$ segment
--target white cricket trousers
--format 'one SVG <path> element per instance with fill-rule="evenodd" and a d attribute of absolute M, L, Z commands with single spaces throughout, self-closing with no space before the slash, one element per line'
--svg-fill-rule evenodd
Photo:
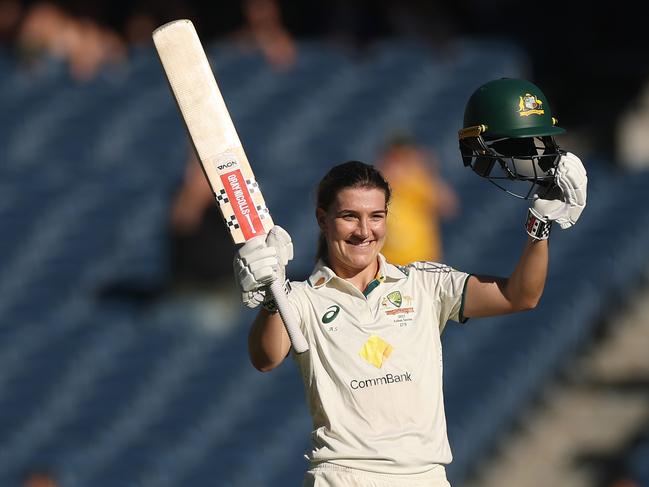
<path fill-rule="evenodd" d="M 429 471 L 421 474 L 403 475 L 381 474 L 340 466 L 333 464 L 324 463 L 309 469 L 304 478 L 303 487 L 450 487 L 443 465 L 438 465 Z"/>

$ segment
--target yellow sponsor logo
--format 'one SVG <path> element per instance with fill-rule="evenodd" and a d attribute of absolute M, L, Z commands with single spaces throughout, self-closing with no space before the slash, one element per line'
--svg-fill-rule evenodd
<path fill-rule="evenodd" d="M 372 335 L 367 340 L 359 352 L 359 355 L 367 362 L 377 368 L 381 368 L 384 362 L 391 354 L 393 350 L 392 346 L 376 335 Z"/>
<path fill-rule="evenodd" d="M 519 116 L 541 115 L 545 113 L 542 106 L 543 102 L 536 97 L 537 96 L 527 93 L 524 95 L 519 97 Z"/>

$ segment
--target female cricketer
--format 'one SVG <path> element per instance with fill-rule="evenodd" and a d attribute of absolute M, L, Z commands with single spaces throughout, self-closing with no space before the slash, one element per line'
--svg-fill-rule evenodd
<path fill-rule="evenodd" d="M 316 265 L 308 280 L 287 284 L 288 295 L 310 349 L 302 354 L 293 354 L 303 379 L 309 408 L 313 421 L 309 466 L 302 485 L 321 487 L 449 487 L 444 468 L 453 459 L 447 436 L 443 398 L 441 333 L 448 319 L 462 323 L 468 319 L 512 313 L 535 308 L 542 294 L 547 276 L 549 227 L 556 219 L 564 229 L 576 223 L 585 205 L 587 176 L 580 159 L 571 153 L 558 153 L 551 172 L 562 197 L 556 200 L 534 198 L 525 227 L 529 235 L 514 271 L 506 278 L 472 275 L 435 262 L 415 262 L 405 266 L 393 266 L 380 254 L 386 235 L 386 217 L 389 210 L 390 186 L 375 167 L 354 160 L 331 168 L 318 186 L 316 217 L 320 232 Z M 249 356 L 255 368 L 270 372 L 290 354 L 290 340 L 275 308 L 267 284 L 275 279 L 285 279 L 284 267 L 292 257 L 292 242 L 286 231 L 276 226 L 265 236 L 248 241 L 236 254 L 234 265 L 245 305 L 252 307 L 263 305 L 249 332 Z"/>

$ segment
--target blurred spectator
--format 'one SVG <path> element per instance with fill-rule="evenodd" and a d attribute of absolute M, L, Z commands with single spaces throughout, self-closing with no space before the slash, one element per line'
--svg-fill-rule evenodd
<path fill-rule="evenodd" d="M 396 264 L 404 265 L 414 261 L 423 260 L 440 262 L 443 257 L 440 229 L 440 219 L 457 216 L 459 206 L 458 199 L 454 191 L 439 175 L 436 154 L 419 146 L 411 137 L 399 135 L 392 138 L 384 149 L 377 164 L 391 185 L 393 192 L 387 219 L 388 235 L 382 252 L 388 260 Z"/>
<path fill-rule="evenodd" d="M 610 487 L 642 487 L 635 480 L 629 477 L 619 477 L 621 478 L 616 479 L 610 483 Z"/>
<path fill-rule="evenodd" d="M 193 151 L 187 163 L 184 179 L 174 197 L 170 212 L 170 226 L 172 286 L 175 290 L 197 290 L 221 287 L 232 283 L 232 258 L 234 254 L 231 238 L 224 224 L 212 192 Z"/>
<path fill-rule="evenodd" d="M 234 34 L 234 38 L 247 45 L 260 49 L 267 61 L 274 67 L 281 69 L 289 68 L 295 63 L 297 56 L 297 50 L 292 36 L 288 31 L 283 22 L 279 5 L 276 0 L 244 0 L 242 4 L 242 11 L 244 18 L 244 26 Z"/>
<path fill-rule="evenodd" d="M 23 14 L 23 9 L 21 3 L 17 0 L 0 0 L 0 44 L 9 44 L 13 42 L 17 34 L 18 27 Z"/>
<path fill-rule="evenodd" d="M 207 41 L 213 36 L 204 32 L 203 24 L 211 25 L 214 19 L 223 9 L 223 5 L 214 6 L 216 13 L 208 12 L 199 15 L 191 3 L 181 0 L 166 0 L 162 2 L 154 0 L 138 0 L 134 2 L 128 2 L 129 10 L 121 12 L 122 22 L 120 23 L 124 37 L 129 46 L 141 46 L 147 48 L 152 48 L 151 34 L 154 30 L 165 23 L 178 19 L 186 18 L 191 20 L 195 24 L 201 38 Z"/>
<path fill-rule="evenodd" d="M 615 147 L 616 151 L 615 155 L 618 163 L 624 167 L 631 169 L 644 169 L 649 167 L 649 139 L 646 134 L 649 133 L 649 81 L 645 81 L 643 88 L 638 96 L 632 99 L 625 109 L 620 111 L 616 124 Z"/>
<path fill-rule="evenodd" d="M 52 473 L 46 470 L 35 469 L 27 473 L 23 480 L 22 487 L 58 487 L 59 485 Z"/>
<path fill-rule="evenodd" d="M 123 41 L 116 33 L 101 26 L 88 18 L 75 19 L 77 34 L 76 42 L 71 45 L 68 60 L 71 74 L 77 81 L 88 81 L 94 78 L 103 67 L 121 63 L 125 58 L 126 53 Z"/>
<path fill-rule="evenodd" d="M 385 14 L 391 32 L 397 36 L 427 42 L 438 48 L 445 47 L 458 36 L 459 29 L 458 27 L 457 2 L 430 2 L 411 0 L 402 0 L 398 2 L 385 2 Z"/>
<path fill-rule="evenodd" d="M 164 279 L 155 282 L 134 280 L 128 277 L 110 282 L 102 287 L 100 294 L 103 298 L 133 300 L 144 305 L 157 304 L 164 300 L 177 303 L 182 301 L 186 308 L 184 313 L 192 313 L 194 321 L 204 327 L 220 325 L 220 320 L 214 321 L 213 309 L 218 308 L 219 317 L 239 310 L 238 301 L 232 298 L 231 293 L 237 290 L 232 273 L 232 262 L 234 255 L 234 246 L 213 194 L 193 149 L 186 159 L 184 175 L 171 198 L 165 230 L 167 258 L 167 274 Z"/>
<path fill-rule="evenodd" d="M 25 13 L 18 29 L 16 41 L 19 55 L 28 68 L 37 71 L 42 68 L 49 58 L 58 59 L 68 64 L 70 74 L 75 80 L 83 82 L 91 80 L 104 66 L 117 64 L 125 60 L 126 50 L 122 39 L 114 32 L 85 17 L 74 17 L 56 3 L 45 0 L 32 4 Z"/>
<path fill-rule="evenodd" d="M 234 246 L 210 187 L 193 150 L 188 158 L 184 177 L 172 201 L 169 218 L 169 242 L 170 276 L 163 290 L 167 304 L 173 305 L 170 312 L 162 301 L 160 309 L 162 313 L 173 313 L 180 309 L 182 315 L 187 322 L 212 333 L 224 333 L 238 322 L 236 317 L 240 311 L 237 288 L 232 273 L 232 264 L 234 253 Z"/>
<path fill-rule="evenodd" d="M 23 17 L 17 33 L 17 46 L 21 59 L 29 68 L 38 69 L 44 57 L 49 56 L 62 59 L 66 56 L 70 42 L 69 37 L 73 30 L 71 26 L 71 19 L 61 8 L 53 3 L 45 1 L 36 3 L 30 7 Z"/>
<path fill-rule="evenodd" d="M 600 480 L 595 484 L 604 487 L 642 487 L 641 483 L 636 480 L 629 469 L 624 454 L 620 458 L 616 458 L 601 466 Z"/>
<path fill-rule="evenodd" d="M 159 26 L 160 22 L 157 21 L 156 17 L 149 12 L 143 9 L 136 9 L 127 17 L 124 28 L 125 37 L 129 45 L 134 46 L 150 46 L 152 32 Z"/>

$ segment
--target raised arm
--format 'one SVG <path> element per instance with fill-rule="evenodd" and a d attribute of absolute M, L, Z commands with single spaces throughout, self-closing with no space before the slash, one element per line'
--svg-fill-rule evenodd
<path fill-rule="evenodd" d="M 561 193 L 561 198 L 557 200 L 536 199 L 529 211 L 526 229 L 530 237 L 516 266 L 509 278 L 503 278 L 484 276 L 471 276 L 467 284 L 463 313 L 465 317 L 481 317 L 499 315 L 534 308 L 541 298 L 547 276 L 548 260 L 548 239 L 550 227 L 555 220 L 564 230 L 575 224 L 586 204 L 587 177 L 585 169 L 579 158 L 573 154 L 569 153 L 562 156 L 557 169 L 556 181 Z"/>
<path fill-rule="evenodd" d="M 248 341 L 248 345 L 249 355 L 251 362 L 255 368 L 263 372 L 269 371 L 275 368 L 281 364 L 290 351 L 291 343 L 285 327 L 278 312 L 271 312 L 262 308 L 254 321 L 249 334 Z"/>
<path fill-rule="evenodd" d="M 534 308 L 540 300 L 546 282 L 548 263 L 548 245 L 547 240 L 535 240 L 529 237 L 517 265 L 509 278 L 503 278 L 487 276 L 471 276 L 467 284 L 464 308 L 464 317 L 481 317 L 505 314 Z"/>

